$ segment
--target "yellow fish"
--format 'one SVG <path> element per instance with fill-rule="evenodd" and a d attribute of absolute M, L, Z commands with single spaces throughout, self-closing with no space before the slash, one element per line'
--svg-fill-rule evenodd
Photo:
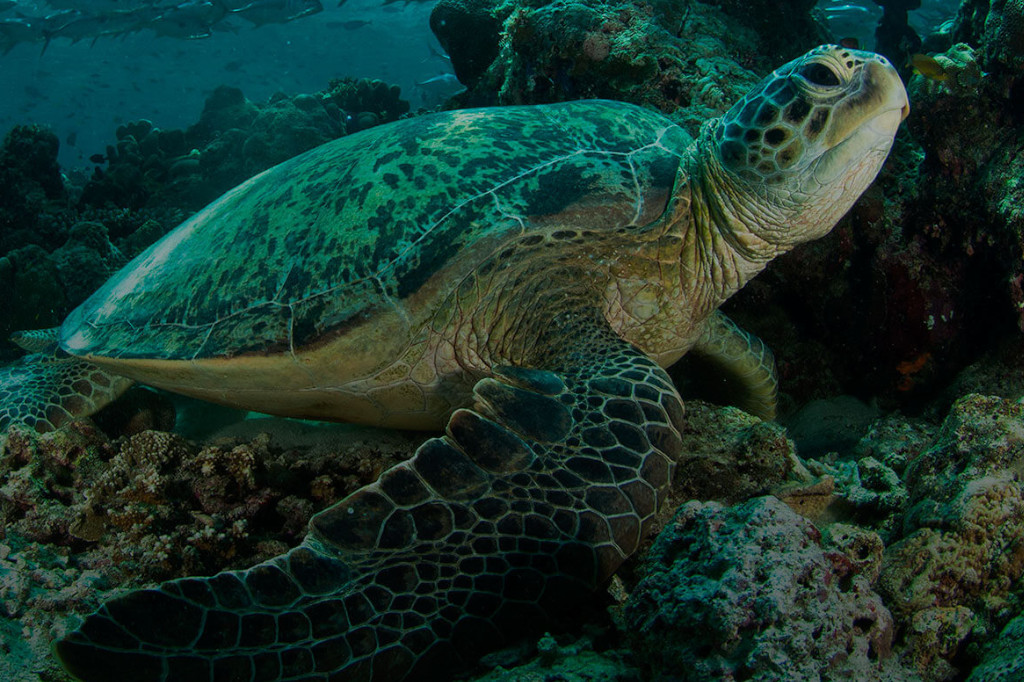
<path fill-rule="evenodd" d="M 948 74 L 939 62 L 933 57 L 920 53 L 916 53 L 910 56 L 908 64 L 912 67 L 915 72 L 928 78 L 937 81 L 944 81 L 948 78 Z"/>

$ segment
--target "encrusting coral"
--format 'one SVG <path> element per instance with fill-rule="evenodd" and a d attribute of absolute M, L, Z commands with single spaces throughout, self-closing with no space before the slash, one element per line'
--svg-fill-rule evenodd
<path fill-rule="evenodd" d="M 643 563 L 640 580 L 624 608 L 624 622 L 632 641 L 657 674 L 685 680 L 728 679 L 872 679 L 901 672 L 892 651 L 894 630 L 891 616 L 871 586 L 881 555 L 878 536 L 857 530 L 836 534 L 837 544 L 826 541 L 813 525 L 774 497 L 760 497 L 727 509 L 716 503 L 687 503 L 655 542 Z"/>

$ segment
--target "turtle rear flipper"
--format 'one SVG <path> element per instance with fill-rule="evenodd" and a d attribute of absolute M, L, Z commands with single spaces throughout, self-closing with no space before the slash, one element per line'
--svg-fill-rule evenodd
<path fill-rule="evenodd" d="M 118 397 L 132 384 L 131 380 L 105 371 L 96 365 L 64 353 L 57 345 L 57 328 L 16 333 L 11 340 L 27 350 L 35 351 L 6 366 L 0 367 L 0 435 L 13 425 L 24 424 L 40 432 L 53 431 L 72 419 L 91 415 Z"/>
<path fill-rule="evenodd" d="M 17 331 L 11 334 L 10 341 L 23 349 L 33 353 L 57 354 L 59 350 L 58 339 L 59 327 L 42 329 Z"/>
<path fill-rule="evenodd" d="M 475 385 L 476 408 L 455 411 L 444 436 L 426 441 L 412 458 L 386 471 L 380 479 L 313 518 L 308 538 L 296 549 L 247 571 L 226 572 L 210 578 L 181 579 L 112 600 L 88 617 L 80 628 L 55 646 L 66 668 L 82 680 L 265 680 L 318 679 L 375 680 L 423 679 L 441 669 L 456 667 L 527 632 L 538 632 L 593 601 L 592 593 L 637 547 L 664 496 L 681 443 L 682 404 L 667 375 L 650 359 L 605 329 L 584 335 L 575 330 L 571 347 L 547 359 L 544 370 L 502 367 Z"/>
<path fill-rule="evenodd" d="M 714 394 L 712 398 L 734 405 L 764 420 L 773 420 L 776 415 L 778 394 L 777 377 L 774 356 L 769 347 L 759 338 L 741 328 L 723 313 L 715 310 L 708 319 L 697 342 L 690 353 L 697 356 L 708 366 L 704 372 L 714 380 L 701 382 L 701 389 L 708 388 Z"/>

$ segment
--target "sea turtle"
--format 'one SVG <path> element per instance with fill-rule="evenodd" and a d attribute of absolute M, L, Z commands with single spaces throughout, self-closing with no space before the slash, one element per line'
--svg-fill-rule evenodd
<path fill-rule="evenodd" d="M 55 647 L 68 671 L 83 680 L 398 680 L 457 665 L 526 631 L 536 631 L 571 615 L 638 545 L 665 494 L 681 444 L 682 402 L 663 369 L 689 350 L 705 353 L 744 379 L 755 412 L 772 414 L 775 382 L 769 352 L 715 309 L 778 254 L 829 231 L 877 174 L 909 105 L 892 65 L 873 53 L 824 45 L 774 71 L 719 119 L 706 122 L 696 140 L 660 114 L 620 102 L 597 101 L 445 112 L 392 123 L 331 142 L 262 173 L 224 195 L 145 251 L 70 315 L 57 332 L 20 337 L 33 350 L 59 345 L 8 370 L 2 383 L 2 420 L 51 428 L 67 416 L 92 412 L 133 380 L 213 401 L 271 413 L 399 427 L 445 429 L 375 481 L 313 519 L 302 545 L 252 569 L 178 580 L 110 600 Z"/>

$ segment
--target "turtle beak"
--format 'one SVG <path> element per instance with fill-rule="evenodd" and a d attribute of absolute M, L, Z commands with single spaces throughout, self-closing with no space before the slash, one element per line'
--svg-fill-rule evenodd
<path fill-rule="evenodd" d="M 910 111 L 909 98 L 903 82 L 895 68 L 886 59 L 877 56 L 866 65 L 865 77 L 883 92 L 888 92 L 887 96 L 882 97 L 888 101 L 883 105 L 886 111 L 898 110 L 900 114 L 900 123 L 906 119 Z"/>

